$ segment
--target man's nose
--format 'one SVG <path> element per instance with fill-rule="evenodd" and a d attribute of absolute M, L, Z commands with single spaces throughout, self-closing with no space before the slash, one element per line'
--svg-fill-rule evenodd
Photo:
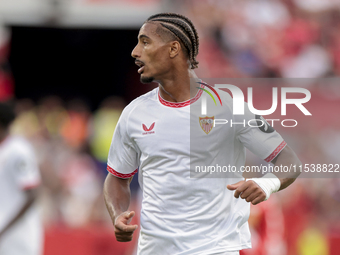
<path fill-rule="evenodd" d="M 139 58 L 140 56 L 140 50 L 137 48 L 139 48 L 138 45 L 138 43 L 133 50 L 132 49 L 131 56 L 134 58 Z"/>

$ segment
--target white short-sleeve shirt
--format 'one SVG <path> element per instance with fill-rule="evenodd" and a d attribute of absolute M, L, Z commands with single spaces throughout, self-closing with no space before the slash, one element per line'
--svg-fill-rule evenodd
<path fill-rule="evenodd" d="M 235 183 L 242 179 L 241 174 L 235 178 L 191 178 L 190 173 L 190 168 L 193 164 L 202 165 L 216 164 L 223 165 L 231 164 L 241 168 L 245 163 L 245 148 L 249 149 L 263 159 L 269 162 L 283 149 L 285 143 L 280 135 L 276 131 L 270 132 L 264 132 L 257 128 L 244 127 L 240 124 L 229 127 L 225 125 L 219 125 L 212 128 L 201 122 L 200 116 L 190 112 L 190 107 L 199 106 L 202 93 L 201 89 L 192 100 L 180 103 L 168 102 L 161 98 L 158 88 L 136 99 L 125 108 L 116 127 L 113 137 L 108 159 L 108 172 L 120 178 L 129 178 L 139 171 L 139 182 L 143 192 L 141 215 L 141 229 L 139 239 L 138 255 L 175 255 L 213 254 L 251 248 L 249 227 L 247 221 L 249 216 L 250 206 L 245 200 L 233 198 L 234 193 L 225 187 L 229 184 Z M 237 122 L 241 122 L 240 118 L 232 115 L 232 100 L 228 93 L 221 92 L 222 101 L 225 102 L 213 116 L 207 116 L 217 119 L 228 119 Z M 246 112 L 244 119 L 257 119 L 250 112 Z"/>
<path fill-rule="evenodd" d="M 40 183 L 40 175 L 33 149 L 24 138 L 18 137 L 7 137 L 0 145 L 0 231 L 11 221 L 21 208 L 25 202 L 25 190 L 37 187 Z M 17 255 L 40 255 L 42 251 L 43 239 L 43 235 L 42 226 L 36 205 L 33 205 L 5 234 L 0 240 L 0 254 Z"/>

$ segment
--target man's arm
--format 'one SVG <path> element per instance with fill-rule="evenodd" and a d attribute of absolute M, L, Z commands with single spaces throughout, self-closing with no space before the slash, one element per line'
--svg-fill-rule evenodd
<path fill-rule="evenodd" d="M 138 225 L 131 225 L 129 224 L 132 218 L 135 214 L 133 211 L 129 212 L 128 210 L 130 203 L 130 199 L 131 195 L 130 190 L 130 183 L 133 177 L 131 177 L 128 179 L 123 179 L 116 177 L 111 174 L 108 174 L 104 184 L 104 195 L 105 203 L 115 228 L 115 234 L 117 241 L 126 242 L 131 241 L 133 236 L 133 232 L 137 229 Z"/>
<path fill-rule="evenodd" d="M 267 195 L 264 191 L 256 182 L 252 181 L 244 181 L 239 182 L 235 184 L 229 185 L 226 187 L 230 190 L 235 190 L 234 195 L 236 199 L 240 197 L 248 202 L 250 202 L 255 205 L 265 200 Z M 277 166 L 284 166 L 297 165 L 295 166 L 301 165 L 301 161 L 298 158 L 294 151 L 287 145 L 272 162 Z M 281 176 L 278 176 L 280 183 L 280 190 L 284 189 L 293 183 L 299 175 L 300 173 L 298 172 L 286 173 L 283 178 L 279 178 Z"/>
<path fill-rule="evenodd" d="M 287 166 L 294 165 L 299 166 L 302 164 L 301 162 L 293 150 L 287 145 L 272 162 L 275 166 Z M 282 176 L 278 176 L 279 180 L 280 179 L 281 185 L 279 190 L 282 190 L 286 188 L 293 183 L 300 174 L 300 173 L 301 172 L 297 171 L 296 172 L 292 171 L 291 173 L 285 173 L 285 176 L 282 178 L 279 178 Z"/>
<path fill-rule="evenodd" d="M 34 203 L 38 196 L 38 188 L 33 188 L 25 191 L 26 199 L 25 203 L 22 206 L 17 212 L 17 213 L 12 219 L 0 232 L 0 239 L 15 223 L 19 221 Z"/>

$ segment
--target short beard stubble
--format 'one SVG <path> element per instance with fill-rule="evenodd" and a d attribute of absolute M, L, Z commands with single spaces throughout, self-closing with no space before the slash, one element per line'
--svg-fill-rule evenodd
<path fill-rule="evenodd" d="M 145 84 L 150 83 L 154 81 L 154 77 L 142 77 L 141 75 L 140 79 L 141 83 Z"/>

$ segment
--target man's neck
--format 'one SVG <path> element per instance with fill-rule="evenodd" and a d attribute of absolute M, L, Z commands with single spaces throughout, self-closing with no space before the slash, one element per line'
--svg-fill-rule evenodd
<path fill-rule="evenodd" d="M 197 82 L 198 78 L 193 70 L 188 70 L 188 73 L 182 73 L 179 75 L 175 75 L 166 78 L 158 82 L 159 84 L 159 89 L 161 97 L 167 101 L 172 102 L 183 102 L 188 100 L 192 98 L 196 93 L 198 89 L 196 87 L 198 86 L 196 82 Z"/>

